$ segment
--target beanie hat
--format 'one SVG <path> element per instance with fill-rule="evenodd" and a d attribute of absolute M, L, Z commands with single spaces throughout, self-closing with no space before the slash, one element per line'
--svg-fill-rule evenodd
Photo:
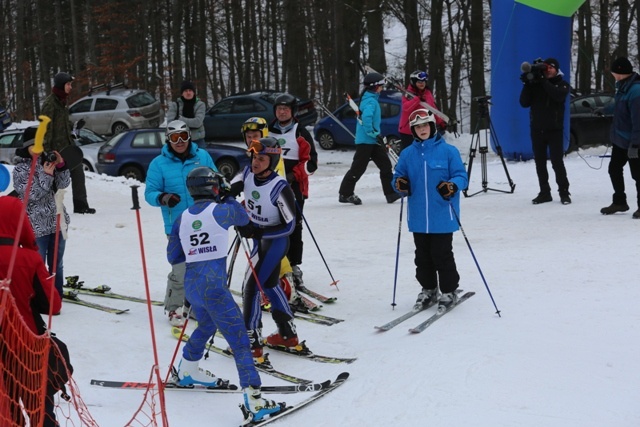
<path fill-rule="evenodd" d="M 626 74 L 633 74 L 633 68 L 629 60 L 625 57 L 618 57 L 613 63 L 610 71 L 613 73 L 625 75 Z"/>
<path fill-rule="evenodd" d="M 195 88 L 194 84 L 190 81 L 185 80 L 185 81 L 182 82 L 180 88 L 180 93 L 183 93 L 184 91 L 189 89 L 195 92 Z"/>
<path fill-rule="evenodd" d="M 559 63 L 557 59 L 550 57 L 551 58 L 547 58 L 544 62 L 545 63 L 552 66 L 557 70 L 559 70 Z"/>
<path fill-rule="evenodd" d="M 63 72 L 58 72 L 54 77 L 54 87 L 63 90 L 66 84 L 67 83 L 73 81 L 74 79 L 70 74 Z"/>
<path fill-rule="evenodd" d="M 23 133 L 23 147 L 27 147 L 34 144 L 35 142 L 35 137 L 37 132 L 38 126 L 36 126 L 26 127 Z"/>

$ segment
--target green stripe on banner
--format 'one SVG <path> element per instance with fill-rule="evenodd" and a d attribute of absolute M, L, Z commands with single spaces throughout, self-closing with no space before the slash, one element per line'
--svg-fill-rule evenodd
<path fill-rule="evenodd" d="M 569 17 L 573 15 L 584 2 L 586 0 L 515 0 L 515 3 L 520 3 L 540 11 L 559 16 Z"/>

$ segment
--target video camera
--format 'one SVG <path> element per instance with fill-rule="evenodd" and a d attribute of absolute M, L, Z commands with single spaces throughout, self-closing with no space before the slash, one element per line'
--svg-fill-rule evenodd
<path fill-rule="evenodd" d="M 532 62 L 534 63 L 523 62 L 521 65 L 521 69 L 522 73 L 520 78 L 524 83 L 534 83 L 545 79 L 544 72 L 548 69 L 548 65 L 540 58 L 538 58 Z"/>
<path fill-rule="evenodd" d="M 56 161 L 57 160 L 57 156 L 55 152 L 46 152 L 46 151 L 42 153 L 41 156 L 43 163 L 46 162 L 52 163 Z"/>

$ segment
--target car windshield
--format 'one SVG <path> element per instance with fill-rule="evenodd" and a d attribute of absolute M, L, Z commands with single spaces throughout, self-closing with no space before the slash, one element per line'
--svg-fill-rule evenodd
<path fill-rule="evenodd" d="M 127 105 L 131 108 L 138 108 L 150 105 L 156 102 L 156 99 L 147 92 L 143 91 L 135 94 L 126 99 Z"/>

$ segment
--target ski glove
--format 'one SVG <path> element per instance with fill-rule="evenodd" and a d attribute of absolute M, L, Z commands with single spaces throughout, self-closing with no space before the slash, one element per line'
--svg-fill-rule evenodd
<path fill-rule="evenodd" d="M 263 235 L 263 230 L 257 226 L 250 222 L 246 225 L 242 226 L 237 226 L 235 227 L 238 232 L 242 237 L 246 238 L 261 239 Z"/>
<path fill-rule="evenodd" d="M 628 158 L 631 159 L 638 159 L 639 157 L 639 146 L 637 145 L 631 145 L 628 150 Z"/>
<path fill-rule="evenodd" d="M 172 208 L 176 206 L 181 200 L 180 196 L 176 194 L 170 193 L 162 193 L 159 197 L 160 204 L 164 206 L 169 206 L 167 207 Z"/>
<path fill-rule="evenodd" d="M 376 137 L 376 143 L 381 146 L 384 147 L 385 147 L 385 143 L 384 138 L 381 134 L 378 134 Z"/>
<path fill-rule="evenodd" d="M 410 183 L 408 178 L 404 177 L 399 177 L 396 179 L 395 186 L 397 191 L 401 193 L 405 193 L 410 195 Z"/>
<path fill-rule="evenodd" d="M 458 188 L 456 184 L 451 182 L 443 182 L 445 181 L 438 183 L 437 189 L 441 196 L 446 200 L 447 200 L 455 194 L 458 190 Z"/>

